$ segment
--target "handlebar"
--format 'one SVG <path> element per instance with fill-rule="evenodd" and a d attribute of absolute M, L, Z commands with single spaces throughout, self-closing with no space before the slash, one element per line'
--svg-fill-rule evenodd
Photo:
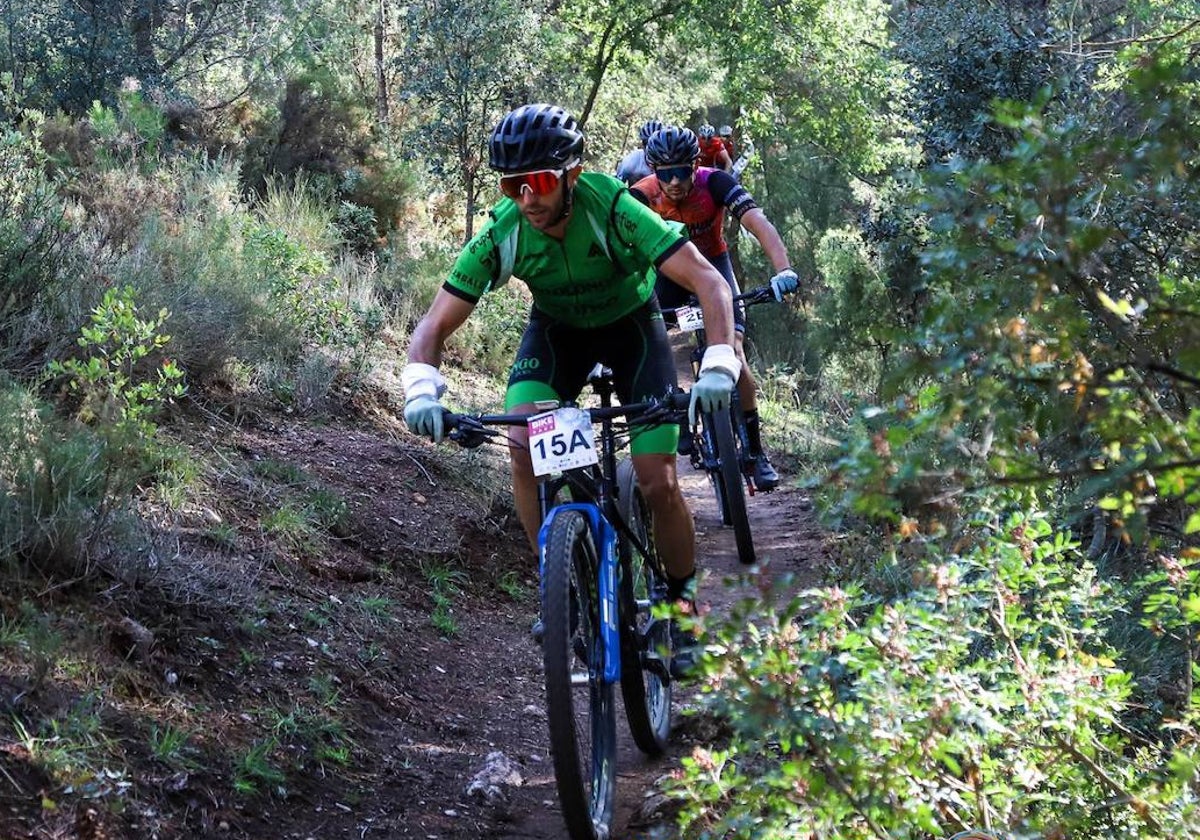
<path fill-rule="evenodd" d="M 775 297 L 771 286 L 767 284 L 736 295 L 732 299 L 734 303 L 741 303 L 746 306 L 751 306 L 768 302 L 775 302 Z M 674 308 L 665 308 L 661 310 L 664 315 L 673 315 L 682 309 L 699 307 L 699 299 L 693 295 L 685 305 Z"/>
<path fill-rule="evenodd" d="M 504 435 L 498 427 L 513 426 L 524 427 L 530 417 L 545 412 L 539 411 L 515 414 L 465 414 L 443 410 L 443 419 L 447 432 L 446 437 L 466 448 L 474 448 L 484 444 L 489 438 Z M 593 422 L 624 417 L 640 425 L 652 425 L 675 421 L 679 413 L 686 410 L 690 402 L 690 393 L 676 389 L 663 397 L 632 404 L 586 408 Z"/>

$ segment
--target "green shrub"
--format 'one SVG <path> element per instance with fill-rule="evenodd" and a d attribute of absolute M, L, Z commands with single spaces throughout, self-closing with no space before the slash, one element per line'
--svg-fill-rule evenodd
<path fill-rule="evenodd" d="M 86 358 L 50 362 L 50 373 L 67 377 L 68 386 L 80 396 L 78 418 L 99 428 L 148 440 L 155 434 L 153 415 L 168 401 L 183 395 L 182 373 L 174 362 L 161 359 L 160 351 L 171 339 L 159 331 L 169 316 L 164 308 L 153 321 L 139 318 L 133 290 L 125 287 L 107 290 L 101 303 L 93 312 L 90 325 L 84 327 L 77 344 L 87 352 Z M 156 360 L 159 364 L 153 375 L 146 369 Z"/>
<path fill-rule="evenodd" d="M 87 121 L 98 139 L 97 156 L 102 163 L 115 166 L 118 161 L 131 161 L 144 171 L 152 166 L 158 157 L 167 127 L 167 121 L 162 109 L 145 98 L 137 81 L 131 78 L 125 80 L 117 94 L 117 105 L 115 109 L 94 100 L 87 113 Z"/>
<path fill-rule="evenodd" d="M 1186 713 L 1155 741 L 1135 736 L 1121 723 L 1131 698 L 1132 676 L 1119 666 L 1120 654 L 1105 642 L 1104 631 L 1116 611 L 1128 608 L 1062 534 L 1054 534 L 1043 519 L 1015 515 L 965 554 L 938 556 L 918 566 L 907 591 L 883 602 L 856 587 L 812 590 L 775 612 L 748 600 L 727 621 L 711 629 L 705 705 L 732 733 L 725 747 L 698 747 L 668 787 L 684 804 L 680 822 L 688 838 L 929 838 L 984 827 L 1012 837 L 1145 838 L 1192 836 L 1200 829 L 1195 692 Z M 1165 599 L 1177 606 L 1192 597 L 1193 588 Z M 1200 613 L 1192 608 L 1186 630 L 1194 636 Z"/>
<path fill-rule="evenodd" d="M 106 461 L 105 441 L 90 428 L 60 420 L 25 387 L 8 381 L 0 385 L 0 555 L 7 580 L 31 570 L 43 577 L 77 577 L 89 568 L 91 551 L 107 525 L 109 490 L 119 480 Z"/>
<path fill-rule="evenodd" d="M 361 374 L 383 324 L 382 311 L 374 301 L 378 272 L 370 261 L 338 256 L 340 237 L 332 222 L 332 213 L 304 182 L 290 189 L 274 184 L 257 212 L 245 204 L 238 193 L 236 168 L 227 161 L 190 161 L 177 158 L 162 175 L 173 187 L 141 222 L 129 248 L 109 267 L 112 275 L 137 289 L 139 300 L 171 310 L 172 353 L 191 381 L 202 387 L 220 382 L 241 388 L 257 388 L 299 408 L 316 404 L 343 370 Z M 234 367 L 248 375 L 235 378 Z"/>
<path fill-rule="evenodd" d="M 62 332 L 55 310 L 63 279 L 76 273 L 82 265 L 74 245 L 78 235 L 70 230 L 66 219 L 67 205 L 56 192 L 55 185 L 44 173 L 47 158 L 39 143 L 28 134 L 0 126 L 0 368 L 22 376 L 28 376 L 40 370 L 43 363 L 37 349 Z"/>
<path fill-rule="evenodd" d="M 31 570 L 44 577 L 75 577 L 89 572 L 96 548 L 112 523 L 114 514 L 127 508 L 139 482 L 155 474 L 166 456 L 156 440 L 155 411 L 166 401 L 182 394 L 178 367 L 159 359 L 156 368 L 148 362 L 169 340 L 158 332 L 166 316 L 163 312 L 154 320 L 140 320 L 129 289 L 110 289 L 79 340 L 84 356 L 50 364 L 50 373 L 61 378 L 74 397 L 76 419 L 59 419 L 25 387 L 6 380 L 0 393 L 0 555 L 7 561 L 9 576 Z"/>

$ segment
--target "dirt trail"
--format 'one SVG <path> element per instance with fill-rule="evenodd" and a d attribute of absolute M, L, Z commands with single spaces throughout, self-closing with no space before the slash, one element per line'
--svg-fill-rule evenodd
<path fill-rule="evenodd" d="M 450 711 L 444 725 L 456 734 L 454 747 L 419 757 L 426 790 L 413 818 L 402 828 L 395 826 L 390 836 L 424 838 L 494 837 L 509 840 L 565 837 L 546 740 L 539 654 L 527 635 L 532 612 L 508 611 L 477 616 L 477 626 L 469 632 L 470 643 L 440 660 L 450 683 L 460 688 L 438 704 Z M 759 556 L 775 574 L 794 574 L 798 585 L 814 581 L 822 564 L 822 536 L 804 493 L 785 484 L 780 490 L 749 499 L 749 510 Z M 649 761 L 635 748 L 619 711 L 618 798 L 613 840 L 660 840 L 671 835 L 644 812 L 655 781 L 692 748 L 685 732 L 677 731 L 667 756 Z M 724 614 L 739 596 L 722 582 L 746 571 L 737 560 L 732 531 L 720 526 L 714 497 L 704 476 L 684 466 L 680 478 L 696 519 L 701 565 L 708 572 L 700 601 L 716 614 Z M 472 773 L 492 750 L 502 751 L 522 766 L 524 784 L 511 790 L 506 805 L 494 809 L 467 800 L 463 792 Z M 687 690 L 676 693 L 676 710 L 687 701 Z"/>
<path fill-rule="evenodd" d="M 335 419 L 319 425 L 273 416 L 238 425 L 218 421 L 190 427 L 189 445 L 223 465 L 212 473 L 211 502 L 237 541 L 214 540 L 195 509 L 196 523 L 173 532 L 171 573 L 135 589 L 115 587 L 109 598 L 79 598 L 68 606 L 91 626 L 104 629 L 126 615 L 155 633 L 154 649 L 142 660 L 130 660 L 118 634 L 98 632 L 78 646 L 94 659 L 96 674 L 121 673 L 125 687 L 102 712 L 113 738 L 126 745 L 120 764 L 137 786 L 122 812 L 101 810 L 85 798 L 68 808 L 45 809 L 40 791 L 54 790 L 45 774 L 10 741 L 0 745 L 0 838 L 222 838 L 229 840 L 564 838 L 548 749 L 540 655 L 528 633 L 537 609 L 534 561 L 505 500 L 482 501 L 463 493 L 464 481 L 479 484 L 480 455 L 425 444 L 404 433 L 386 410 L 380 423 Z M 758 553 L 772 571 L 811 581 L 824 565 L 822 536 L 800 490 L 784 488 L 748 500 Z M 618 800 L 613 840 L 665 840 L 671 832 L 645 818 L 646 793 L 691 749 L 692 726 L 675 732 L 668 755 L 650 762 L 635 749 L 619 710 Z M 700 601 L 722 615 L 735 599 L 720 581 L 740 573 L 731 531 L 721 527 L 706 477 L 684 466 L 680 477 L 697 523 L 701 567 L 708 573 Z M 309 542 L 281 541 L 266 523 L 269 514 L 304 503 L 317 490 L 348 505 L 339 537 Z M 520 777 L 501 802 L 468 795 L 468 785 L 493 753 L 503 753 Z M 247 773 L 247 755 L 264 743 L 279 778 L 248 793 L 235 790 L 236 773 Z M 28 716 L 62 716 L 80 697 L 66 682 L 22 710 Z M 449 630 L 432 619 L 437 570 L 455 573 Z M 147 746 L 168 722 L 189 736 L 177 755 L 157 756 Z M 10 667 L 0 678 L 14 696 L 23 671 Z M 344 745 L 342 758 L 319 749 Z"/>

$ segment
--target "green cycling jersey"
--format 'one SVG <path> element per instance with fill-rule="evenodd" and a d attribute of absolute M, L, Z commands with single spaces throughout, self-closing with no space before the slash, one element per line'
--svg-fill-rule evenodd
<path fill-rule="evenodd" d="M 601 173 L 581 173 L 573 194 L 573 211 L 561 241 L 530 226 L 514 201 L 505 198 L 492 209 L 490 219 L 460 254 L 444 286 L 448 292 L 473 303 L 515 275 L 529 287 L 536 307 L 551 317 L 576 327 L 590 328 L 607 325 L 632 312 L 648 300 L 654 292 L 655 269 L 686 241 L 677 227 L 665 222 L 658 214 L 633 198 L 619 180 Z"/>

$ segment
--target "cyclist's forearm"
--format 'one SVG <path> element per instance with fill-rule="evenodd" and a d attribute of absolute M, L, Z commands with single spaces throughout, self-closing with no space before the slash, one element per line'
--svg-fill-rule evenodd
<path fill-rule="evenodd" d="M 743 215 L 740 222 L 758 241 L 775 272 L 779 272 L 791 266 L 787 250 L 777 230 L 760 208 L 754 208 Z"/>
<path fill-rule="evenodd" d="M 696 292 L 704 318 L 704 328 L 708 345 L 722 344 L 734 346 L 734 328 L 732 295 L 728 286 L 718 272 L 712 271 L 720 281 L 716 287 L 710 284 L 706 284 Z"/>
<path fill-rule="evenodd" d="M 418 324 L 411 335 L 408 353 L 408 361 L 427 364 L 437 367 L 441 364 L 445 342 L 466 320 L 475 306 L 442 290 L 439 290 L 432 305 L 427 313 Z"/>

